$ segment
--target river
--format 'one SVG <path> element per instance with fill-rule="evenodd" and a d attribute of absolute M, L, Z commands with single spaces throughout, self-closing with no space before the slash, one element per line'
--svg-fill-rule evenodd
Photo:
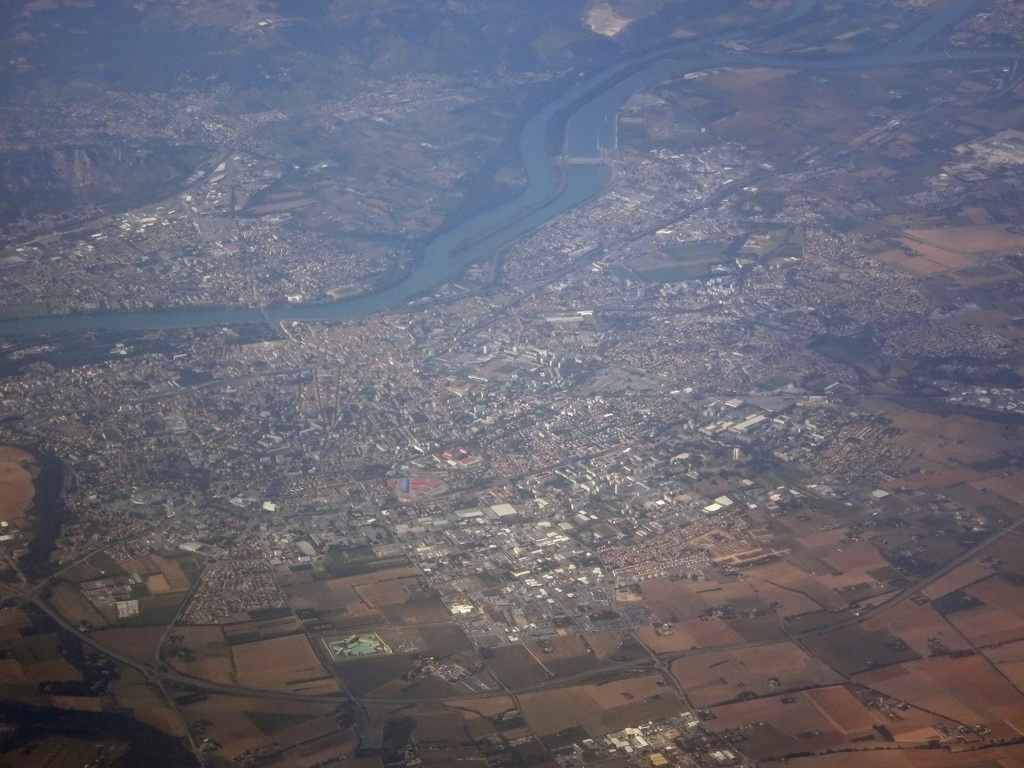
<path fill-rule="evenodd" d="M 708 68 L 729 67 L 772 67 L 792 69 L 849 69 L 947 62 L 952 56 L 944 51 L 914 52 L 919 46 L 943 28 L 969 13 L 980 0 L 960 0 L 881 51 L 860 55 L 824 55 L 780 56 L 730 51 L 712 45 L 731 35 L 719 34 L 644 52 L 581 80 L 559 98 L 532 116 L 522 128 L 518 143 L 528 183 L 519 197 L 473 216 L 429 240 L 421 256 L 406 278 L 382 290 L 326 304 L 299 306 L 272 306 L 266 310 L 235 308 L 184 308 L 149 311 L 124 311 L 0 320 L 0 336 L 9 337 L 44 333 L 107 330 L 131 330 L 261 323 L 268 321 L 321 321 L 365 316 L 403 306 L 548 221 L 590 199 L 604 188 L 609 178 L 609 168 L 601 164 L 560 165 L 548 152 L 548 133 L 565 122 L 563 146 L 570 157 L 594 157 L 614 143 L 616 114 L 628 97 L 668 77 Z M 1019 52 L 991 50 L 955 53 L 957 60 L 978 59 L 1013 60 Z M 777 24 L 791 23 L 814 7 L 816 0 L 798 0 L 790 14 Z M 732 31 L 733 38 L 748 30 Z"/>

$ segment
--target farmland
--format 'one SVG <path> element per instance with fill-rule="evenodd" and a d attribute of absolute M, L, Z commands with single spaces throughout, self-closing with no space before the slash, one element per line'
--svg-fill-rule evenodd
<path fill-rule="evenodd" d="M 177 627 L 168 637 L 168 643 L 163 652 L 171 666 L 188 675 L 218 683 L 230 684 L 235 682 L 234 667 L 230 647 L 222 629 L 217 626 L 199 626 L 195 627 Z"/>
<path fill-rule="evenodd" d="M 561 732 L 579 726 L 592 736 L 600 736 L 624 727 L 630 721 L 654 720 L 678 714 L 682 705 L 678 698 L 659 676 L 648 676 L 621 680 L 603 684 L 566 688 L 540 693 L 526 694 L 521 697 L 524 717 L 538 735 L 544 736 Z"/>
<path fill-rule="evenodd" d="M 334 665 L 333 672 L 349 692 L 356 696 L 366 696 L 397 680 L 413 669 L 413 663 L 404 655 L 384 655 L 382 656 L 349 659 Z"/>
<path fill-rule="evenodd" d="M 695 706 L 705 707 L 746 696 L 764 696 L 840 682 L 843 678 L 792 643 L 782 642 L 759 648 L 745 650 L 716 652 L 681 658 L 672 664 L 672 672 L 680 683 Z"/>
<path fill-rule="evenodd" d="M 297 634 L 232 646 L 231 652 L 232 661 L 238 683 L 243 686 L 261 690 L 276 690 L 300 693 L 332 693 L 338 691 L 338 685 L 327 672 L 304 635 Z"/>
<path fill-rule="evenodd" d="M 818 658 L 841 673 L 848 674 L 878 666 L 885 666 L 898 663 L 919 656 L 907 644 L 885 629 L 870 631 L 859 628 L 846 629 L 815 638 L 807 642 L 807 647 Z"/>
<path fill-rule="evenodd" d="M 903 663 L 894 666 L 857 675 L 856 681 L 896 698 L 904 700 L 956 722 L 969 724 L 982 723 L 994 730 L 1011 731 L 1024 725 L 1024 710 L 1014 689 L 982 655 L 974 655 L 960 658 L 942 657 Z"/>
<path fill-rule="evenodd" d="M 318 750 L 328 747 L 322 740 L 332 735 L 342 736 L 335 720 L 333 706 L 237 697 L 211 696 L 184 707 L 185 716 L 194 735 L 213 744 L 216 752 L 224 758 L 233 759 L 245 754 L 267 749 L 277 752 L 283 750 L 287 753 L 304 745 L 319 745 Z"/>
<path fill-rule="evenodd" d="M 76 626 L 89 626 L 100 628 L 108 626 L 110 622 L 94 605 L 85 598 L 77 587 L 67 582 L 61 582 L 54 587 L 52 592 L 51 601 L 57 611 L 70 623 Z"/>
<path fill-rule="evenodd" d="M 971 599 L 974 606 L 949 616 L 949 621 L 955 626 L 977 647 L 996 646 L 1024 638 L 1024 595 L 1019 577 L 1014 577 L 1012 581 L 1002 575 L 990 575 L 966 586 L 963 593 Z"/>
<path fill-rule="evenodd" d="M 168 704 L 167 700 L 150 686 L 131 682 L 118 682 L 113 688 L 113 700 L 117 706 L 131 711 L 133 717 L 171 736 L 178 737 L 184 736 L 184 726 L 177 712 Z"/>
<path fill-rule="evenodd" d="M 0 522 L 11 522 L 24 517 L 31 507 L 35 492 L 32 471 L 34 458 L 25 451 L 9 446 L 0 446 Z"/>
<path fill-rule="evenodd" d="M 163 627 L 143 627 L 135 628 L 119 627 L 96 632 L 92 635 L 102 646 L 116 653 L 122 654 L 142 662 L 148 662 L 156 658 L 159 645 L 165 631 Z"/>

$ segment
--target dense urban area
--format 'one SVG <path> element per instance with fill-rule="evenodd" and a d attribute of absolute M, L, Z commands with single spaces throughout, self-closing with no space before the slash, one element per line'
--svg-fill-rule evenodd
<path fill-rule="evenodd" d="M 344 766 L 895 767 L 1024 766 L 1024 120 L 1024 14 L 1014 1 L 733 2 L 672 31 L 732 55 L 864 57 L 864 66 L 817 67 L 776 60 L 673 70 L 628 97 L 614 116 L 614 144 L 589 157 L 551 151 L 556 167 L 597 166 L 609 176 L 600 191 L 399 306 L 343 320 L 279 317 L 400 286 L 435 232 L 517 195 L 530 184 L 506 135 L 575 75 L 567 49 L 587 35 L 613 41 L 658 14 L 641 3 L 581 3 L 574 21 L 532 41 L 545 66 L 432 74 L 375 57 L 363 83 L 323 99 L 287 68 L 265 73 L 280 95 L 205 81 L 164 90 L 102 88 L 84 76 L 16 112 L 0 133 L 0 178 L 27 202 L 17 213 L 0 204 L 0 768 L 72 765 Z M 251 3 L 170 3 L 177 30 L 208 27 L 259 49 L 299 22 Z M 48 317 L 209 308 L 259 311 L 260 322 L 20 333 Z M 80 179 L 59 206 L 33 197 L 24 152 L 45 151 L 51 178 Z M 873 54 L 909 42 L 928 57 L 871 64 Z M 24 43 L 50 11 L 30 2 L 17 17 Z M 117 162 L 94 147 L 114 137 L 132 146 Z M 5 76 L 33 71 L 28 54 L 4 65 Z M 477 2 L 443 10 L 473 18 Z"/>

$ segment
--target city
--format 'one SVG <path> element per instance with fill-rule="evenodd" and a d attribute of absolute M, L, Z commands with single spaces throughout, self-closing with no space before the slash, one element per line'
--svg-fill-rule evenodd
<path fill-rule="evenodd" d="M 265 109 L 232 121 L 194 93 L 185 112 L 155 96 L 128 109 L 114 95 L 70 106 L 91 111 L 84 123 L 139 136 L 124 110 L 178 142 L 202 126 L 218 147 L 148 202 L 115 213 L 96 207 L 14 221 L 3 230 L 4 319 L 206 306 L 264 309 L 264 323 L 0 336 L 0 557 L 3 567 L 0 649 L 4 696 L 27 706 L 131 717 L 209 765 L 882 766 L 1018 764 L 1021 759 L 1024 562 L 1017 539 L 1024 521 L 1024 222 L 1020 221 L 1024 72 L 1012 57 L 961 61 L 952 55 L 925 65 L 836 69 L 746 65 L 673 73 L 627 99 L 615 113 L 617 145 L 598 160 L 610 175 L 602 190 L 402 307 L 344 320 L 272 319 L 266 308 L 317 305 L 383 290 L 414 270 L 416 249 L 462 205 L 453 190 L 497 143 L 470 104 L 557 79 L 541 71 L 488 82 L 406 76 L 299 116 Z M 924 3 L 875 2 L 854 27 L 843 11 L 763 39 L 743 35 L 714 44 L 732 51 L 854 53 L 871 44 L 896 42 L 941 12 Z M 1024 40 L 1024 23 L 1015 4 L 994 2 L 952 24 L 937 47 L 1003 50 L 1003 35 Z M 332 133 L 353 157 L 291 162 L 272 127 L 297 121 Z M 42 747 L 115 766 L 127 747 L 110 737 L 103 757 L 76 751 L 72 739 Z M 507 195 L 528 183 L 503 159 L 492 174 Z M 610 7 L 588 18 L 611 35 L 622 23 Z M 729 21 L 710 16 L 704 34 Z"/>

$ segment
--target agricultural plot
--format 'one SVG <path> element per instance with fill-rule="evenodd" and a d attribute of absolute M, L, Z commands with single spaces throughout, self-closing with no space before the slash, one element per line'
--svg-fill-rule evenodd
<path fill-rule="evenodd" d="M 308 743 L 313 744 L 338 730 L 333 706 L 281 700 L 212 695 L 207 699 L 187 705 L 182 708 L 192 730 L 201 739 L 209 739 L 216 747 L 215 755 L 231 760 L 237 758 L 245 753 L 275 744 L 286 750 Z"/>
<path fill-rule="evenodd" d="M 6 659 L 0 659 L 0 679 L 4 680 L 6 685 L 10 686 L 27 684 L 28 680 L 22 667 L 16 658 L 8 658 Z"/>
<path fill-rule="evenodd" d="M 580 727 L 591 737 L 599 737 L 633 725 L 677 716 L 687 708 L 672 690 L 663 689 L 662 692 L 628 701 L 617 706 L 604 709 L 583 720 Z"/>
<path fill-rule="evenodd" d="M 473 647 L 461 629 L 455 624 L 440 624 L 436 625 L 411 628 L 421 637 L 426 653 L 438 659 L 442 659 L 451 655 L 467 653 L 472 651 Z"/>
<path fill-rule="evenodd" d="M 156 657 L 158 648 L 164 633 L 164 627 L 121 627 L 93 632 L 90 636 L 105 648 L 141 662 L 152 662 Z"/>
<path fill-rule="evenodd" d="M 753 589 L 766 601 L 772 604 L 779 603 L 773 608 L 777 614 L 784 617 L 791 617 L 815 612 L 823 609 L 828 610 L 845 607 L 845 601 L 815 577 L 792 563 L 784 560 L 750 568 L 747 579 Z"/>
<path fill-rule="evenodd" d="M 961 565 L 922 588 L 921 594 L 930 599 L 935 600 L 987 577 L 991 575 L 991 571 L 976 560 L 971 560 Z"/>
<path fill-rule="evenodd" d="M 404 603 L 415 593 L 419 593 L 418 588 L 421 584 L 422 575 L 418 568 L 403 560 L 389 561 L 357 561 L 368 567 L 364 572 L 317 581 L 288 585 L 284 587 L 290 603 L 295 610 L 313 609 L 320 610 L 330 610 L 340 608 L 353 615 L 377 614 L 377 607 Z M 369 567 L 372 563 L 382 567 Z"/>
<path fill-rule="evenodd" d="M 81 626 L 99 628 L 110 626 L 111 622 L 85 597 L 77 586 L 68 582 L 60 582 L 54 587 L 48 600 L 52 607 L 67 621 L 75 626 Z"/>
<path fill-rule="evenodd" d="M 695 645 L 692 634 L 685 632 L 677 632 L 675 627 L 668 629 L 657 629 L 652 626 L 644 626 L 636 629 L 634 633 L 638 641 L 655 653 L 669 653 L 692 649 Z"/>
<path fill-rule="evenodd" d="M 1019 688 L 1024 687 L 1024 640 L 1022 640 L 983 650 L 983 654 L 995 668 L 999 670 L 1013 685 Z"/>
<path fill-rule="evenodd" d="M 277 763 L 282 768 L 286 766 L 297 768 L 314 765 L 330 765 L 336 763 L 343 763 L 351 759 L 358 746 L 358 742 L 353 739 L 350 731 L 334 730 L 326 735 L 314 738 L 296 745 L 288 749 Z"/>
<path fill-rule="evenodd" d="M 522 687 L 540 683 L 552 678 L 554 674 L 543 665 L 542 661 L 534 656 L 529 649 L 522 645 L 513 645 L 494 649 L 494 655 L 486 659 L 487 668 L 499 681 L 510 687 Z"/>
<path fill-rule="evenodd" d="M 1019 746 L 988 748 L 977 753 L 959 751 L 949 752 L 940 749 L 896 751 L 889 749 L 859 751 L 794 757 L 789 758 L 785 764 L 789 768 L 992 768 L 996 766 L 1012 766 L 1019 762 Z"/>
<path fill-rule="evenodd" d="M 385 606 L 399 605 L 408 601 L 414 595 L 422 593 L 424 585 L 423 577 L 417 576 L 376 581 L 366 584 L 354 585 L 354 590 L 365 603 L 372 608 L 379 608 Z"/>
<path fill-rule="evenodd" d="M 806 691 L 805 695 L 829 720 L 841 733 L 846 734 L 867 730 L 881 723 L 880 719 L 866 707 L 843 686 L 838 685 Z"/>
<path fill-rule="evenodd" d="M 231 651 L 238 684 L 256 689 L 312 694 L 333 693 L 339 690 L 335 680 L 329 676 L 304 635 L 293 635 L 234 646 Z"/>
<path fill-rule="evenodd" d="M 916 255 L 892 260 L 892 263 L 918 274 L 929 274 L 940 271 L 958 270 L 971 267 L 985 259 L 1019 251 L 1024 245 L 1024 235 L 1012 232 L 1008 225 L 988 225 L 920 230 L 908 230 L 902 240 L 904 246 Z"/>
<path fill-rule="evenodd" d="M 679 639 L 680 648 L 686 649 L 691 648 L 710 647 L 738 643 L 743 641 L 743 637 L 725 620 L 718 618 L 688 618 L 673 626 L 672 631 Z"/>
<path fill-rule="evenodd" d="M 152 553 L 141 557 L 118 562 L 119 567 L 125 574 L 139 574 L 144 580 L 147 588 L 154 595 L 188 590 L 190 584 L 190 580 L 179 560 L 161 556 L 156 553 Z M 193 572 L 197 567 L 194 559 L 190 557 L 182 560 Z"/>
<path fill-rule="evenodd" d="M 61 651 L 59 636 L 55 633 L 46 633 L 11 639 L 7 644 L 10 652 L 20 666 L 25 682 L 38 683 L 49 681 L 81 681 L 83 677 L 80 671 L 66 661 Z"/>
<path fill-rule="evenodd" d="M 727 70 L 708 79 L 709 86 L 720 100 L 725 100 L 729 106 L 742 104 L 744 109 L 715 123 L 714 130 L 717 135 L 752 146 L 765 146 L 780 152 L 798 151 L 811 136 L 827 136 L 830 141 L 844 142 L 868 127 L 863 112 L 850 103 L 851 92 L 865 99 L 863 87 L 847 88 L 842 82 L 819 83 L 791 70 L 752 69 Z M 779 131 L 766 130 L 762 121 L 751 117 L 767 107 L 770 99 L 774 115 L 783 109 L 779 122 L 788 129 Z M 713 108 L 724 109 L 719 103 Z"/>
<path fill-rule="evenodd" d="M 139 599 L 137 613 L 130 610 L 126 612 L 119 610 L 123 607 L 119 604 L 117 614 L 119 624 L 123 626 L 150 626 L 161 627 L 170 624 L 175 618 L 184 598 L 184 593 L 176 593 L 149 597 L 148 599 Z"/>
<path fill-rule="evenodd" d="M 677 650 L 741 642 L 745 639 L 764 639 L 780 632 L 778 621 L 769 606 L 748 583 L 739 581 L 711 582 L 696 582 L 663 578 L 644 583 L 642 589 L 645 600 L 658 619 L 672 624 L 671 641 L 652 637 L 651 633 L 644 631 L 642 636 L 652 649 Z"/>
<path fill-rule="evenodd" d="M 995 494 L 997 498 L 993 500 L 986 499 L 1008 518 L 1015 518 L 1024 513 L 1024 473 L 1006 471 L 1006 465 L 1002 464 L 1000 468 L 988 471 L 982 479 L 972 482 L 970 486 L 983 495 Z M 989 473 L 1000 472 L 996 477 Z"/>
<path fill-rule="evenodd" d="M 817 530 L 803 535 L 799 535 L 797 540 L 804 547 L 809 549 L 822 548 L 824 552 L 834 551 L 847 537 L 848 533 L 847 529 L 842 527 L 826 530 Z"/>
<path fill-rule="evenodd" d="M 135 684 L 119 681 L 111 687 L 113 698 L 117 707 L 131 712 L 132 717 L 155 728 L 160 731 L 174 737 L 181 737 L 185 736 L 184 727 L 180 718 L 153 686 L 146 684 Z"/>
<path fill-rule="evenodd" d="M 69 581 L 77 583 L 101 578 L 104 574 L 100 569 L 90 564 L 88 560 L 82 560 L 64 571 L 63 576 Z"/>
<path fill-rule="evenodd" d="M 122 626 L 126 627 L 165 626 L 174 620 L 194 576 L 199 573 L 199 564 L 191 557 L 176 559 L 153 554 L 118 562 L 105 552 L 100 552 L 73 567 L 66 575 L 80 580 L 75 583 L 63 582 L 55 587 L 51 600 L 58 611 L 66 611 L 65 617 L 77 625 L 83 622 L 90 627 Z"/>
<path fill-rule="evenodd" d="M 745 641 L 760 641 L 772 639 L 783 639 L 785 633 L 778 619 L 774 614 L 769 605 L 756 595 L 736 600 L 731 603 L 732 612 L 723 617 L 722 621 Z"/>
<path fill-rule="evenodd" d="M 380 611 L 391 624 L 431 624 L 446 621 L 451 618 L 451 614 L 440 600 L 419 595 L 417 598 L 401 604 L 384 606 Z"/>
<path fill-rule="evenodd" d="M 425 768 L 447 768 L 453 765 L 467 766 L 465 768 L 486 768 L 489 762 L 479 747 L 471 746 L 438 746 L 426 741 L 420 751 L 419 758 Z"/>
<path fill-rule="evenodd" d="M 492 697 L 475 698 L 457 701 L 451 703 L 461 709 L 467 710 L 488 718 L 497 716 L 514 709 L 515 705 L 514 701 L 511 697 L 503 695 L 496 695 Z"/>
<path fill-rule="evenodd" d="M 400 682 L 403 675 L 413 670 L 414 664 L 406 655 L 392 654 L 350 659 L 333 665 L 332 669 L 335 675 L 349 692 L 356 696 L 367 696 L 393 683 Z M 396 692 L 405 688 L 404 684 L 395 686 Z"/>
<path fill-rule="evenodd" d="M 282 610 L 285 615 L 259 620 L 243 621 L 222 625 L 224 636 L 231 645 L 246 643 L 294 634 L 302 630 L 302 624 L 297 618 Z"/>
<path fill-rule="evenodd" d="M 888 414 L 892 424 L 903 432 L 893 439 L 893 443 L 913 450 L 913 456 L 903 465 L 904 472 L 916 469 L 922 471 L 915 476 L 915 484 L 937 488 L 944 488 L 976 480 L 988 474 L 973 468 L 980 462 L 995 459 L 1014 449 L 1012 436 L 1007 436 L 998 424 L 960 415 L 946 416 L 910 411 L 890 410 Z M 935 435 L 942 435 L 944 439 L 936 440 Z"/>
<path fill-rule="evenodd" d="M 450 614 L 441 601 L 427 591 L 420 570 L 403 559 L 381 561 L 359 560 L 355 564 L 367 567 L 358 573 L 317 581 L 285 584 L 283 588 L 292 607 L 307 618 L 315 617 L 323 631 L 333 631 L 338 634 L 363 635 L 378 631 L 389 625 L 394 626 L 437 623 L 449 620 Z"/>
<path fill-rule="evenodd" d="M 848 743 L 848 736 L 839 730 L 833 722 L 806 694 L 800 693 L 787 697 L 771 697 L 725 705 L 714 709 L 715 719 L 707 723 L 712 729 L 729 737 L 730 732 L 737 732 L 748 738 L 738 744 L 747 754 L 756 759 L 765 759 L 803 752 L 835 749 Z"/>
<path fill-rule="evenodd" d="M 21 631 L 32 626 L 32 622 L 21 608 L 12 606 L 8 606 L 5 611 L 0 611 L 0 642 L 23 636 Z"/>
<path fill-rule="evenodd" d="M 523 716 L 532 729 L 541 737 L 563 732 L 573 728 L 582 728 L 591 736 L 599 736 L 636 723 L 677 714 L 684 708 L 673 691 L 665 686 L 660 676 L 651 675 L 595 685 L 576 686 L 520 695 Z"/>
<path fill-rule="evenodd" d="M 914 652 L 923 657 L 942 652 L 956 652 L 970 650 L 972 645 L 963 635 L 934 609 L 933 604 L 917 605 L 910 601 L 902 604 L 887 623 L 889 631 L 907 644 Z"/>
<path fill-rule="evenodd" d="M 418 742 L 434 743 L 438 742 L 459 743 L 467 740 L 467 733 L 465 721 L 463 714 L 439 705 L 423 704 L 402 711 L 403 715 L 412 717 L 416 722 L 414 734 Z"/>
<path fill-rule="evenodd" d="M 34 482 L 31 470 L 34 460 L 31 455 L 24 451 L 10 446 L 0 446 L 0 522 L 10 522 L 23 518 L 31 507 L 35 492 Z"/>
<path fill-rule="evenodd" d="M 678 620 L 699 615 L 708 608 L 709 602 L 701 598 L 696 592 L 696 585 L 686 581 L 661 578 L 644 582 L 641 586 L 642 594 L 646 604 L 663 620 Z"/>
<path fill-rule="evenodd" d="M 841 677 L 791 642 L 781 642 L 769 646 L 708 653 L 680 658 L 672 664 L 671 671 L 683 687 L 694 707 L 706 707 L 746 696 L 765 696 L 790 690 L 834 684 L 842 681 Z"/>
<path fill-rule="evenodd" d="M 346 584 L 344 579 L 332 579 L 324 581 L 316 581 L 288 586 L 283 588 L 294 611 L 316 611 L 320 613 L 328 613 L 337 611 L 344 615 L 355 617 L 360 616 L 373 616 L 379 618 L 380 614 L 364 603 L 352 587 Z"/>
<path fill-rule="evenodd" d="M 1010 728 L 1024 727 L 1024 709 L 1021 705 L 1019 694 L 982 655 L 954 658 L 945 656 L 908 662 L 884 669 L 873 670 L 856 676 L 856 681 L 894 697 L 957 722 L 972 724 L 982 723 L 993 729 L 999 728 L 1008 730 L 1002 720 L 1008 722 Z"/>
<path fill-rule="evenodd" d="M 967 573 L 979 576 L 961 589 L 951 592 L 933 601 L 933 605 L 975 646 L 984 648 L 1018 640 L 1024 637 L 1024 592 L 1021 587 L 1022 579 L 1015 574 L 1007 573 L 996 575 L 979 567 Z"/>
<path fill-rule="evenodd" d="M 822 584 L 837 591 L 863 584 L 876 584 L 877 580 L 870 573 L 888 567 L 888 562 L 884 559 L 875 546 L 865 540 L 838 544 L 825 551 L 816 553 L 820 558 L 839 573 L 835 574 L 822 574 L 819 579 Z"/>
<path fill-rule="evenodd" d="M 572 675 L 595 667 L 599 662 L 592 650 L 587 647 L 579 637 L 569 635 L 562 637 L 556 637 L 537 642 L 524 644 L 534 658 L 539 660 L 554 676 Z"/>
<path fill-rule="evenodd" d="M 625 635 L 624 630 L 609 630 L 601 632 L 586 634 L 583 638 L 587 646 L 592 649 L 596 658 L 603 660 L 619 645 Z"/>
<path fill-rule="evenodd" d="M 812 653 L 828 665 L 844 675 L 877 667 L 883 667 L 918 658 L 918 654 L 904 641 L 884 629 L 870 631 L 865 628 L 854 627 L 818 636 L 807 640 L 805 644 Z"/>
<path fill-rule="evenodd" d="M 247 716 L 268 736 L 273 738 L 274 743 L 286 750 L 316 740 L 338 731 L 338 725 L 332 716 L 311 717 L 302 715 L 285 716 L 278 713 L 264 713 L 246 712 Z"/>
<path fill-rule="evenodd" d="M 363 635 L 375 634 L 394 654 L 412 654 L 425 657 L 429 656 L 440 661 L 456 661 L 474 666 L 480 663 L 479 657 L 474 653 L 472 645 L 458 626 L 449 623 L 424 626 L 413 626 L 382 628 L 373 633 L 359 633 Z M 350 635 L 357 633 L 346 633 Z"/>
<path fill-rule="evenodd" d="M 784 618 L 788 618 L 823 610 L 821 606 L 805 593 L 793 588 L 788 588 L 769 580 L 767 576 L 757 573 L 751 573 L 748 577 L 748 581 L 762 599 L 769 604 L 777 615 Z"/>
<path fill-rule="evenodd" d="M 163 650 L 162 655 L 173 668 L 185 674 L 213 682 L 227 684 L 235 684 L 237 679 L 234 673 L 234 666 L 230 646 L 220 626 L 189 626 L 187 627 L 175 627 L 168 636 L 168 641 Z"/>

